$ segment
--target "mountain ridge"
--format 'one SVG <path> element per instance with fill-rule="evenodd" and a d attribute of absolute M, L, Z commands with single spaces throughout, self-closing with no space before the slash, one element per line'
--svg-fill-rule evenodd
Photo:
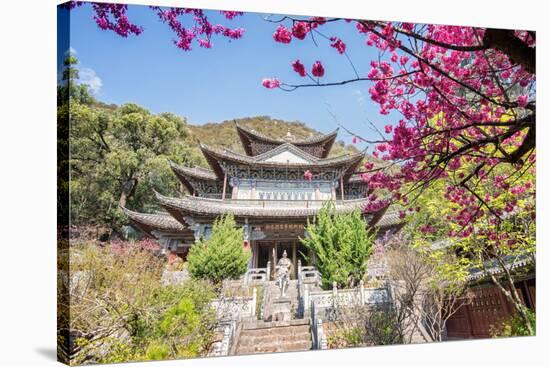
<path fill-rule="evenodd" d="M 259 133 L 274 138 L 284 138 L 289 132 L 295 139 L 304 139 L 323 134 L 304 123 L 299 121 L 287 121 L 279 119 L 275 119 L 268 116 L 256 116 L 250 117 L 227 120 L 217 123 L 213 122 L 200 125 L 187 124 L 186 126 L 197 141 L 211 146 L 228 149 L 235 152 L 244 154 L 245 153 L 235 127 L 236 123 L 249 129 L 254 130 Z M 331 157 L 347 154 L 352 154 L 360 151 L 353 145 L 347 145 L 341 140 L 336 140 L 329 155 Z M 216 131 L 215 135 L 211 131 Z"/>

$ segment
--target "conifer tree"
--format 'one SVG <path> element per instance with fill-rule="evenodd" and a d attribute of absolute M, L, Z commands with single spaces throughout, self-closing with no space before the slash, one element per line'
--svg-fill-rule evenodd
<path fill-rule="evenodd" d="M 226 279 L 236 279 L 245 273 L 247 269 L 247 265 L 251 254 L 243 248 L 243 228 L 237 228 L 233 215 L 230 214 L 219 218 L 214 223 L 211 236 L 208 240 L 202 239 L 191 248 L 188 257 L 188 270 L 192 277 L 196 279 L 207 279 L 217 284 Z"/>
<path fill-rule="evenodd" d="M 333 203 L 327 202 L 314 219 L 306 226 L 307 236 L 300 240 L 315 256 L 307 260 L 314 261 L 322 277 L 323 287 L 330 287 L 334 281 L 339 287 L 348 286 L 355 286 L 364 276 L 367 270 L 367 262 L 372 252 L 375 239 L 375 234 L 368 229 L 362 213 L 358 210 L 348 214 L 337 214 Z"/>

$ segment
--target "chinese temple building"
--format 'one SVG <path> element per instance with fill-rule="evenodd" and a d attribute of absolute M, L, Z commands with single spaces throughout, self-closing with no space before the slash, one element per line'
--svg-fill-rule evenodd
<path fill-rule="evenodd" d="M 337 212 L 344 213 L 363 208 L 370 193 L 369 185 L 356 173 L 364 157 L 363 153 L 350 154 L 328 158 L 329 153 L 337 135 L 337 131 L 301 140 L 294 139 L 290 132 L 285 138 L 277 139 L 265 136 L 242 126 L 235 125 L 244 149 L 244 154 L 200 144 L 200 148 L 211 168 L 185 167 L 171 163 L 171 168 L 188 193 L 179 197 L 168 197 L 156 192 L 157 200 L 167 213 L 155 214 L 139 213 L 124 209 L 133 226 L 150 236 L 158 239 L 165 249 L 185 257 L 190 247 L 200 238 L 209 238 L 214 219 L 225 214 L 233 214 L 237 222 L 244 230 L 244 246 L 252 251 L 250 268 L 266 267 L 268 262 L 275 265 L 285 250 L 295 266 L 298 260 L 306 264 L 302 254 L 305 250 L 298 239 L 305 236 L 305 225 L 312 220 L 325 201 L 333 201 Z M 379 229 L 379 234 L 402 226 L 398 213 L 386 207 L 376 212 L 363 214 L 368 225 Z"/>

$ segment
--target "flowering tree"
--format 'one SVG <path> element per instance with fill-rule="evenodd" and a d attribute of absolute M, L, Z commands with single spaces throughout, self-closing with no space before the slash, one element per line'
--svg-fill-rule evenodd
<path fill-rule="evenodd" d="M 354 142 L 364 141 L 374 146 L 372 154 L 385 160 L 388 164 L 378 167 L 366 162 L 363 177 L 373 189 L 389 189 L 393 194 L 393 198 L 408 205 L 428 186 L 441 179 L 448 185 L 445 198 L 462 207 L 450 215 L 450 219 L 462 224 L 461 229 L 449 234 L 467 237 L 473 230 L 473 224 L 486 213 L 500 220 L 503 213 L 513 211 L 516 199 L 501 206 L 494 200 L 512 187 L 513 183 L 535 166 L 536 103 L 535 98 L 535 32 L 515 31 L 452 26 L 383 22 L 330 18 L 296 18 L 286 16 L 273 21 L 279 23 L 273 36 L 276 42 L 290 44 L 293 39 L 298 42 L 308 38 L 320 46 L 323 41 L 337 52 L 347 57 L 344 40 L 329 35 L 331 22 L 346 22 L 355 27 L 359 35 L 365 38 L 366 46 L 378 49 L 378 59 L 370 61 L 370 70 L 364 75 L 359 72 L 349 57 L 351 77 L 345 80 L 323 81 L 328 73 L 320 61 L 316 61 L 309 72 L 300 60 L 295 60 L 291 65 L 298 77 L 308 79 L 299 83 L 282 82 L 275 78 L 262 80 L 265 87 L 292 91 L 299 88 L 336 86 L 351 83 L 368 82 L 371 99 L 380 106 L 380 114 L 386 115 L 394 111 L 398 117 L 396 123 L 387 125 L 377 131 L 380 139 L 368 140 L 354 134 Z M 366 210 L 375 210 L 388 203 L 373 197 Z M 524 195 L 525 191 L 535 194 L 531 183 L 527 187 L 514 187 L 512 193 Z M 495 169 L 503 164 L 515 167 L 507 175 L 497 174 Z M 399 170 L 387 170 L 396 165 Z M 486 190 L 487 185 L 498 190 Z"/>

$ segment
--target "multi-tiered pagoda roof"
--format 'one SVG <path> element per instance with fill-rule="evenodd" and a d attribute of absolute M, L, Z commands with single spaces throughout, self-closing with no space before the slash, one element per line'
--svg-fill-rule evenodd
<path fill-rule="evenodd" d="M 200 148 L 210 168 L 186 167 L 170 162 L 171 168 L 187 192 L 179 197 L 169 197 L 155 192 L 159 205 L 167 212 L 160 214 L 144 214 L 124 209 L 132 224 L 146 234 L 154 237 L 167 236 L 192 242 L 194 232 L 196 237 L 197 226 L 211 224 L 217 216 L 232 213 L 239 223 L 259 225 L 263 223 L 283 222 L 304 223 L 315 215 L 325 201 L 333 200 L 337 212 L 345 213 L 358 209 L 363 209 L 370 191 L 367 183 L 356 173 L 364 157 L 363 153 L 347 154 L 335 157 L 328 157 L 338 131 L 299 140 L 289 135 L 280 139 L 268 137 L 238 124 L 236 129 L 246 154 L 200 144 Z M 364 214 L 369 225 L 387 228 L 399 225 L 400 221 L 397 214 L 383 208 L 376 213 Z M 307 170 L 311 176 L 303 175 Z"/>

